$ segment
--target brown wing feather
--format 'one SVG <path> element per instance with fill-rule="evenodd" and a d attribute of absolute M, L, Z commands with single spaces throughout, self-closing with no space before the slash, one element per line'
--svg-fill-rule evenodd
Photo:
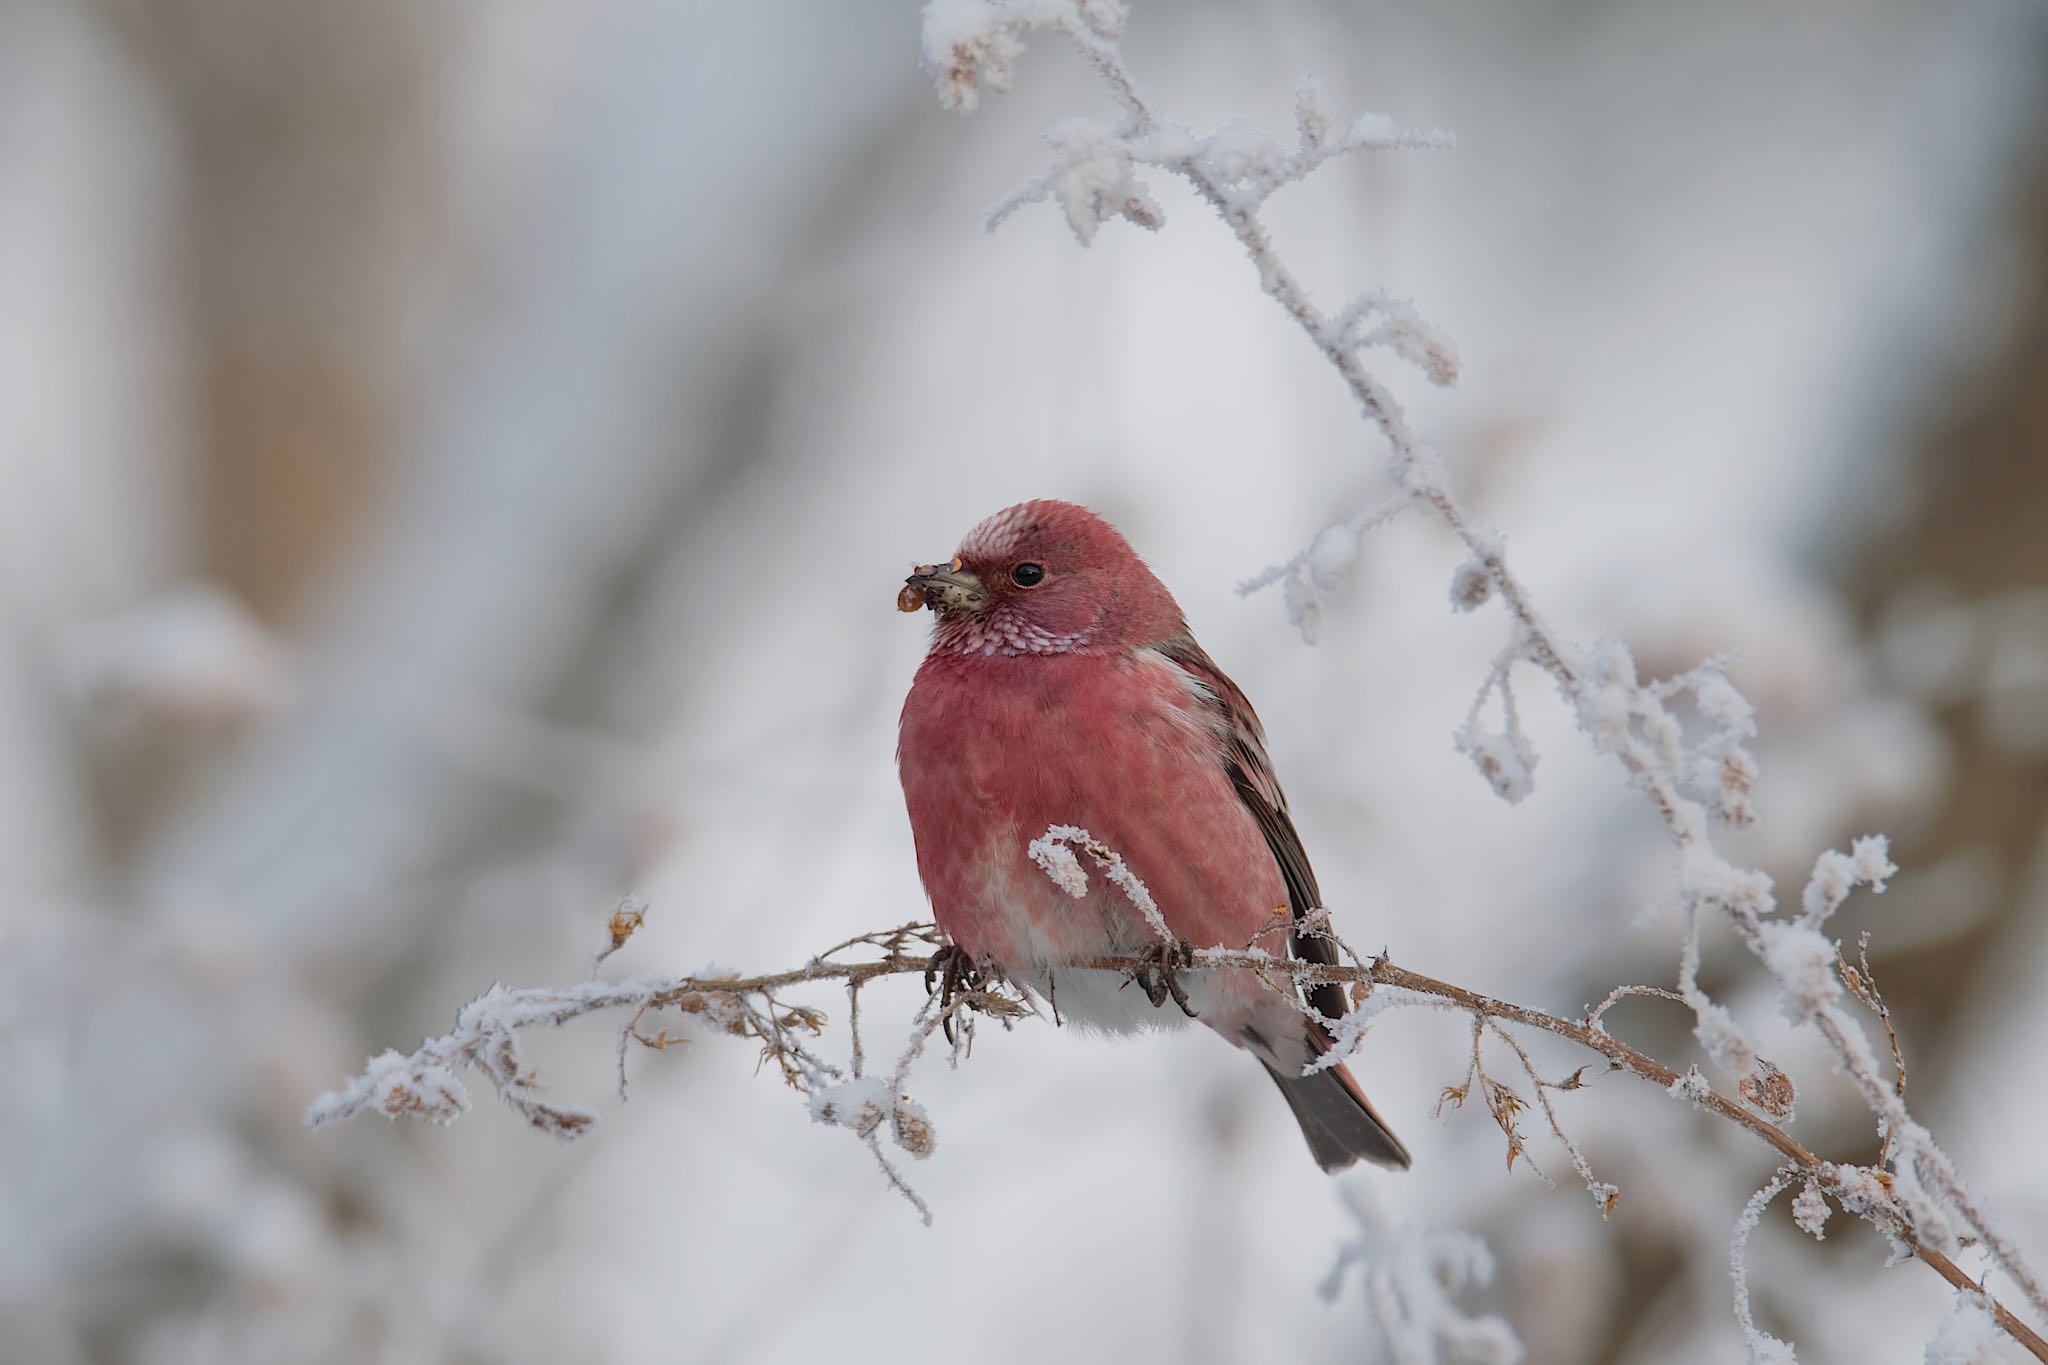
<path fill-rule="evenodd" d="M 1319 888 L 1266 751 L 1262 725 L 1246 696 L 1190 635 L 1182 634 L 1159 647 L 1161 653 L 1201 683 L 1226 722 L 1226 764 L 1234 788 L 1257 823 L 1281 871 L 1288 894 L 1290 911 L 1296 923 L 1323 905 Z M 1297 958 L 1332 966 L 1339 960 L 1335 944 L 1324 937 L 1290 934 L 1290 949 Z M 1334 1021 L 1348 1012 L 1342 987 L 1334 983 L 1313 987 L 1306 998 L 1319 1013 Z"/>

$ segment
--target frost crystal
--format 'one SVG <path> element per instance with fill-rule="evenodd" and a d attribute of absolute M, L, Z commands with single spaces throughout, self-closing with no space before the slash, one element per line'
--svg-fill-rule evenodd
<path fill-rule="evenodd" d="M 1795 1224 L 1817 1240 L 1824 1240 L 1824 1225 L 1830 1215 L 1830 1207 L 1816 1183 L 1808 1182 L 1793 1201 L 1792 1208 Z"/>
<path fill-rule="evenodd" d="M 351 1080 L 342 1090 L 325 1092 L 312 1102 L 304 1118 L 307 1126 L 317 1129 L 373 1108 L 391 1119 L 406 1114 L 445 1124 L 467 1112 L 470 1106 L 466 1088 L 452 1072 L 437 1062 L 415 1059 L 389 1049 L 371 1058 L 363 1074 Z"/>
<path fill-rule="evenodd" d="M 1921 1243 L 1951 1255 L 1959 1252 L 1960 1242 L 1947 1207 L 1923 1182 L 1920 1162 L 1914 1159 L 1916 1150 L 1929 1139 L 1926 1130 L 1913 1124 L 1913 1129 L 1899 1133 L 1900 1149 L 1893 1159 L 1891 1191 L 1894 1200 L 1908 1213 L 1914 1233 Z"/>
<path fill-rule="evenodd" d="M 1717 789 L 1714 794 L 1717 814 L 1731 825 L 1746 826 L 1754 822 L 1755 816 L 1752 794 L 1759 775 L 1759 769 L 1753 756 L 1743 749 L 1735 748 L 1722 757 L 1717 774 Z"/>
<path fill-rule="evenodd" d="M 1274 139 L 1239 119 L 1227 124 L 1202 141 L 1198 153 L 1205 168 L 1222 184 L 1268 192 L 1283 183 L 1294 163 Z"/>
<path fill-rule="evenodd" d="M 1836 850 L 1826 850 L 1817 859 L 1809 881 L 1802 894 L 1802 911 L 1805 924 L 1816 929 L 1836 911 L 1858 885 L 1869 885 L 1874 892 L 1883 893 L 1888 881 L 1899 869 L 1890 861 L 1888 840 L 1883 834 L 1857 838 L 1846 855 Z"/>
<path fill-rule="evenodd" d="M 1030 842 L 1027 848 L 1028 856 L 1042 868 L 1055 885 L 1075 899 L 1081 899 L 1087 894 L 1088 884 L 1087 874 L 1072 849 L 1066 843 L 1056 840 L 1050 833 Z"/>
<path fill-rule="evenodd" d="M 1748 1344 L 1748 1359 L 1752 1365 L 1797 1365 L 1796 1353 L 1790 1344 L 1757 1329 L 1752 1335 Z"/>
<path fill-rule="evenodd" d="M 1830 1164 L 1824 1167 L 1837 1200 L 1847 1212 L 1865 1216 L 1890 1208 L 1893 1201 L 1882 1176 L 1871 1167 L 1840 1164 Z"/>
<path fill-rule="evenodd" d="M 1694 700 L 1703 718 L 1720 730 L 1746 738 L 1755 737 L 1756 729 L 1753 707 L 1738 689 L 1717 673 L 1706 673 L 1693 684 Z"/>
<path fill-rule="evenodd" d="M 924 1107 L 895 1091 L 888 1077 L 861 1077 L 816 1089 L 809 1097 L 808 1110 L 815 1123 L 847 1128 L 864 1138 L 875 1137 L 886 1121 L 895 1144 L 920 1160 L 930 1156 L 935 1147 L 935 1130 Z"/>
<path fill-rule="evenodd" d="M 1810 879 L 1802 895 L 1802 909 L 1811 921 L 1818 923 L 1840 906 L 1856 883 L 1855 866 L 1850 857 L 1835 850 L 1829 850 L 1822 853 L 1816 862 Z"/>
<path fill-rule="evenodd" d="M 1494 586 L 1492 573 L 1483 562 L 1475 558 L 1462 562 L 1453 573 L 1449 593 L 1454 610 L 1468 613 L 1484 604 L 1493 594 Z"/>
<path fill-rule="evenodd" d="M 1172 944 L 1177 941 L 1144 882 L 1131 870 L 1120 854 L 1096 840 L 1087 830 L 1072 825 L 1054 825 L 1027 846 L 1026 853 L 1044 869 L 1053 881 L 1078 899 L 1087 892 L 1087 876 L 1073 850 L 1084 851 L 1143 917 L 1162 943 Z"/>
<path fill-rule="evenodd" d="M 1821 1008 L 1840 996 L 1841 987 L 1835 973 L 1836 945 L 1816 930 L 1797 923 L 1772 922 L 1761 925 L 1759 932 L 1765 965 L 1785 990 L 1788 1014 L 1797 1019 Z"/>
<path fill-rule="evenodd" d="M 1429 997 L 1420 996 L 1393 986 L 1376 985 L 1361 1002 L 1330 1027 L 1332 1045 L 1304 1066 L 1302 1074 L 1308 1076 L 1340 1065 L 1355 1051 L 1378 1016 L 1397 1007 L 1434 1004 Z"/>
<path fill-rule="evenodd" d="M 1121 0 L 1072 0 L 1071 7 L 1074 13 L 1096 36 L 1113 42 L 1122 36 L 1128 17 L 1127 5 Z"/>
<path fill-rule="evenodd" d="M 1283 587 L 1283 602 L 1287 615 L 1307 643 L 1315 644 L 1320 637 L 1322 617 L 1322 600 L 1310 575 L 1305 572 L 1292 572 L 1286 576 Z"/>
<path fill-rule="evenodd" d="M 1409 302 L 1389 301 L 1386 308 L 1386 322 L 1373 336 L 1380 337 L 1395 354 L 1421 370 L 1432 383 L 1440 387 L 1448 387 L 1456 384 L 1461 364 L 1455 344 L 1448 334 L 1427 323 Z"/>
<path fill-rule="evenodd" d="M 1678 889 L 1681 894 L 1702 905 L 1732 908 L 1759 916 L 1769 911 L 1772 903 L 1773 885 L 1768 875 L 1756 870 L 1736 867 L 1701 844 L 1688 849 L 1680 855 L 1678 873 Z"/>
<path fill-rule="evenodd" d="M 848 1128 L 863 1136 L 873 1133 L 888 1116 L 892 1100 L 888 1079 L 879 1077 L 865 1077 L 819 1088 L 809 1096 L 808 1107 L 812 1120 L 817 1123 Z"/>
<path fill-rule="evenodd" d="M 1337 347 L 1356 350 L 1382 346 L 1419 369 L 1438 387 L 1455 385 L 1461 364 L 1455 343 L 1448 334 L 1427 321 L 1412 302 L 1377 291 L 1357 298 L 1325 326 L 1324 337 Z"/>
<path fill-rule="evenodd" d="M 1533 789 L 1532 769 L 1537 757 L 1520 735 L 1468 733 L 1460 737 L 1459 744 L 1501 798 L 1513 804 L 1528 796 Z"/>
<path fill-rule="evenodd" d="M 1730 1074 L 1746 1074 L 1756 1066 L 1757 1056 L 1754 1046 L 1729 1011 L 1723 1006 L 1704 999 L 1695 1003 L 1696 1020 L 1694 1034 L 1715 1064 Z"/>
<path fill-rule="evenodd" d="M 1576 699 L 1581 726 L 1601 751 L 1610 754 L 1620 752 L 1629 740 L 1629 722 L 1633 712 L 1638 690 L 1633 660 L 1625 646 L 1610 639 L 1597 645 L 1586 655 L 1583 684 Z"/>
<path fill-rule="evenodd" d="M 978 82 L 997 93 L 1007 92 L 1014 77 L 1014 63 L 1025 49 L 1016 24 L 1006 22 L 995 8 L 978 0 L 931 0 L 924 12 L 923 37 L 923 62 L 935 81 L 942 107 L 970 114 L 979 107 Z"/>
<path fill-rule="evenodd" d="M 1328 146 L 1332 126 L 1337 116 L 1327 88 L 1320 80 L 1310 77 L 1303 80 L 1296 93 L 1296 120 L 1301 150 L 1308 153 Z"/>
<path fill-rule="evenodd" d="M 922 13 L 922 64 L 934 80 L 941 106 L 969 115 L 980 106 L 977 82 L 998 94 L 1010 90 L 1017 60 L 1024 51 L 1023 35 L 1031 31 L 1065 26 L 1081 28 L 1108 42 L 1121 37 L 1128 14 L 1121 0 L 1009 0 L 1006 4 L 985 0 L 929 0 Z"/>
<path fill-rule="evenodd" d="M 1852 842 L 1851 858 L 1857 880 L 1868 885 L 1876 893 L 1884 892 L 1889 879 L 1897 874 L 1899 869 L 1890 859 L 1888 837 L 1881 834 L 1861 837 Z"/>
<path fill-rule="evenodd" d="M 1327 528 L 1317 536 L 1310 548 L 1307 563 L 1318 587 L 1326 590 L 1339 586 L 1355 562 L 1360 547 L 1358 533 L 1347 524 L 1338 524 Z"/>
<path fill-rule="evenodd" d="M 1409 146 L 1417 135 L 1405 128 L 1392 116 L 1382 111 L 1361 111 L 1354 119 L 1349 129 L 1348 140 L 1353 146 L 1378 150 L 1394 150 Z"/>
<path fill-rule="evenodd" d="M 1667 1088 L 1667 1092 L 1673 1099 L 1688 1100 L 1697 1105 L 1703 1104 L 1712 1093 L 1711 1086 L 1696 1065 L 1692 1066 Z"/>
<path fill-rule="evenodd" d="M 1120 215 L 1146 229 L 1156 229 L 1163 223 L 1163 214 L 1135 173 L 1130 148 L 1107 127 L 1090 119 L 1072 118 L 1053 125 L 1044 133 L 1045 140 L 1055 153 L 1055 167 L 1048 186 L 1058 201 L 1077 239 L 1084 245 L 1091 244 L 1104 221 Z"/>
<path fill-rule="evenodd" d="M 1757 1328 L 1751 1309 L 1746 1258 L 1749 1239 L 1769 1204 L 1785 1187 L 1788 1176 L 1781 1172 L 1749 1200 L 1737 1222 L 1731 1244 L 1730 1273 L 1734 1291 L 1734 1309 L 1751 1365 L 1796 1365 L 1796 1357 L 1791 1345 Z"/>
<path fill-rule="evenodd" d="M 2004 1337 L 1993 1316 L 1987 1311 L 1979 1295 L 1963 1292 L 1957 1294 L 1955 1309 L 1943 1321 L 1925 1349 L 1925 1365 L 1994 1365 L 2001 1360 L 2000 1345 Z"/>

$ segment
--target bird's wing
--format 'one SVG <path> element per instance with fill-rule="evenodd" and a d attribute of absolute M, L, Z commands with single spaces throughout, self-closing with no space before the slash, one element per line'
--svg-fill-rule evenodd
<path fill-rule="evenodd" d="M 1256 822 L 1281 871 L 1296 924 L 1323 905 L 1319 888 L 1266 750 L 1263 727 L 1246 696 L 1189 634 L 1183 633 L 1157 647 L 1158 652 L 1195 680 L 1222 717 L 1227 772 L 1236 792 Z M 1334 966 L 1339 961 L 1336 946 L 1329 938 L 1297 932 L 1290 935 L 1290 950 L 1300 959 Z M 1329 983 L 1309 989 L 1308 1002 L 1329 1020 L 1339 1019 L 1348 1011 L 1341 985 Z"/>

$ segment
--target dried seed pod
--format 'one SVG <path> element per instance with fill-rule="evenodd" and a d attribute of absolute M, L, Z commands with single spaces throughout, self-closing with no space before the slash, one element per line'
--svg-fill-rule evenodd
<path fill-rule="evenodd" d="M 1751 1109 L 1777 1122 L 1785 1122 L 1793 1115 L 1796 1098 L 1796 1088 L 1791 1078 L 1779 1068 L 1762 1057 L 1758 1057 L 1750 1074 L 1741 1079 L 1738 1086 L 1739 1095 Z"/>

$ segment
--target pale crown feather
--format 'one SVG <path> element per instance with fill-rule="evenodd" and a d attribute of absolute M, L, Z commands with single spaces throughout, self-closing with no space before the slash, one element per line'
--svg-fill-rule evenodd
<path fill-rule="evenodd" d="M 1009 553 L 1019 535 L 1033 520 L 1036 514 L 1032 503 L 1022 503 L 1002 510 L 989 516 L 969 531 L 960 544 L 959 551 L 963 556 L 1001 559 Z"/>

